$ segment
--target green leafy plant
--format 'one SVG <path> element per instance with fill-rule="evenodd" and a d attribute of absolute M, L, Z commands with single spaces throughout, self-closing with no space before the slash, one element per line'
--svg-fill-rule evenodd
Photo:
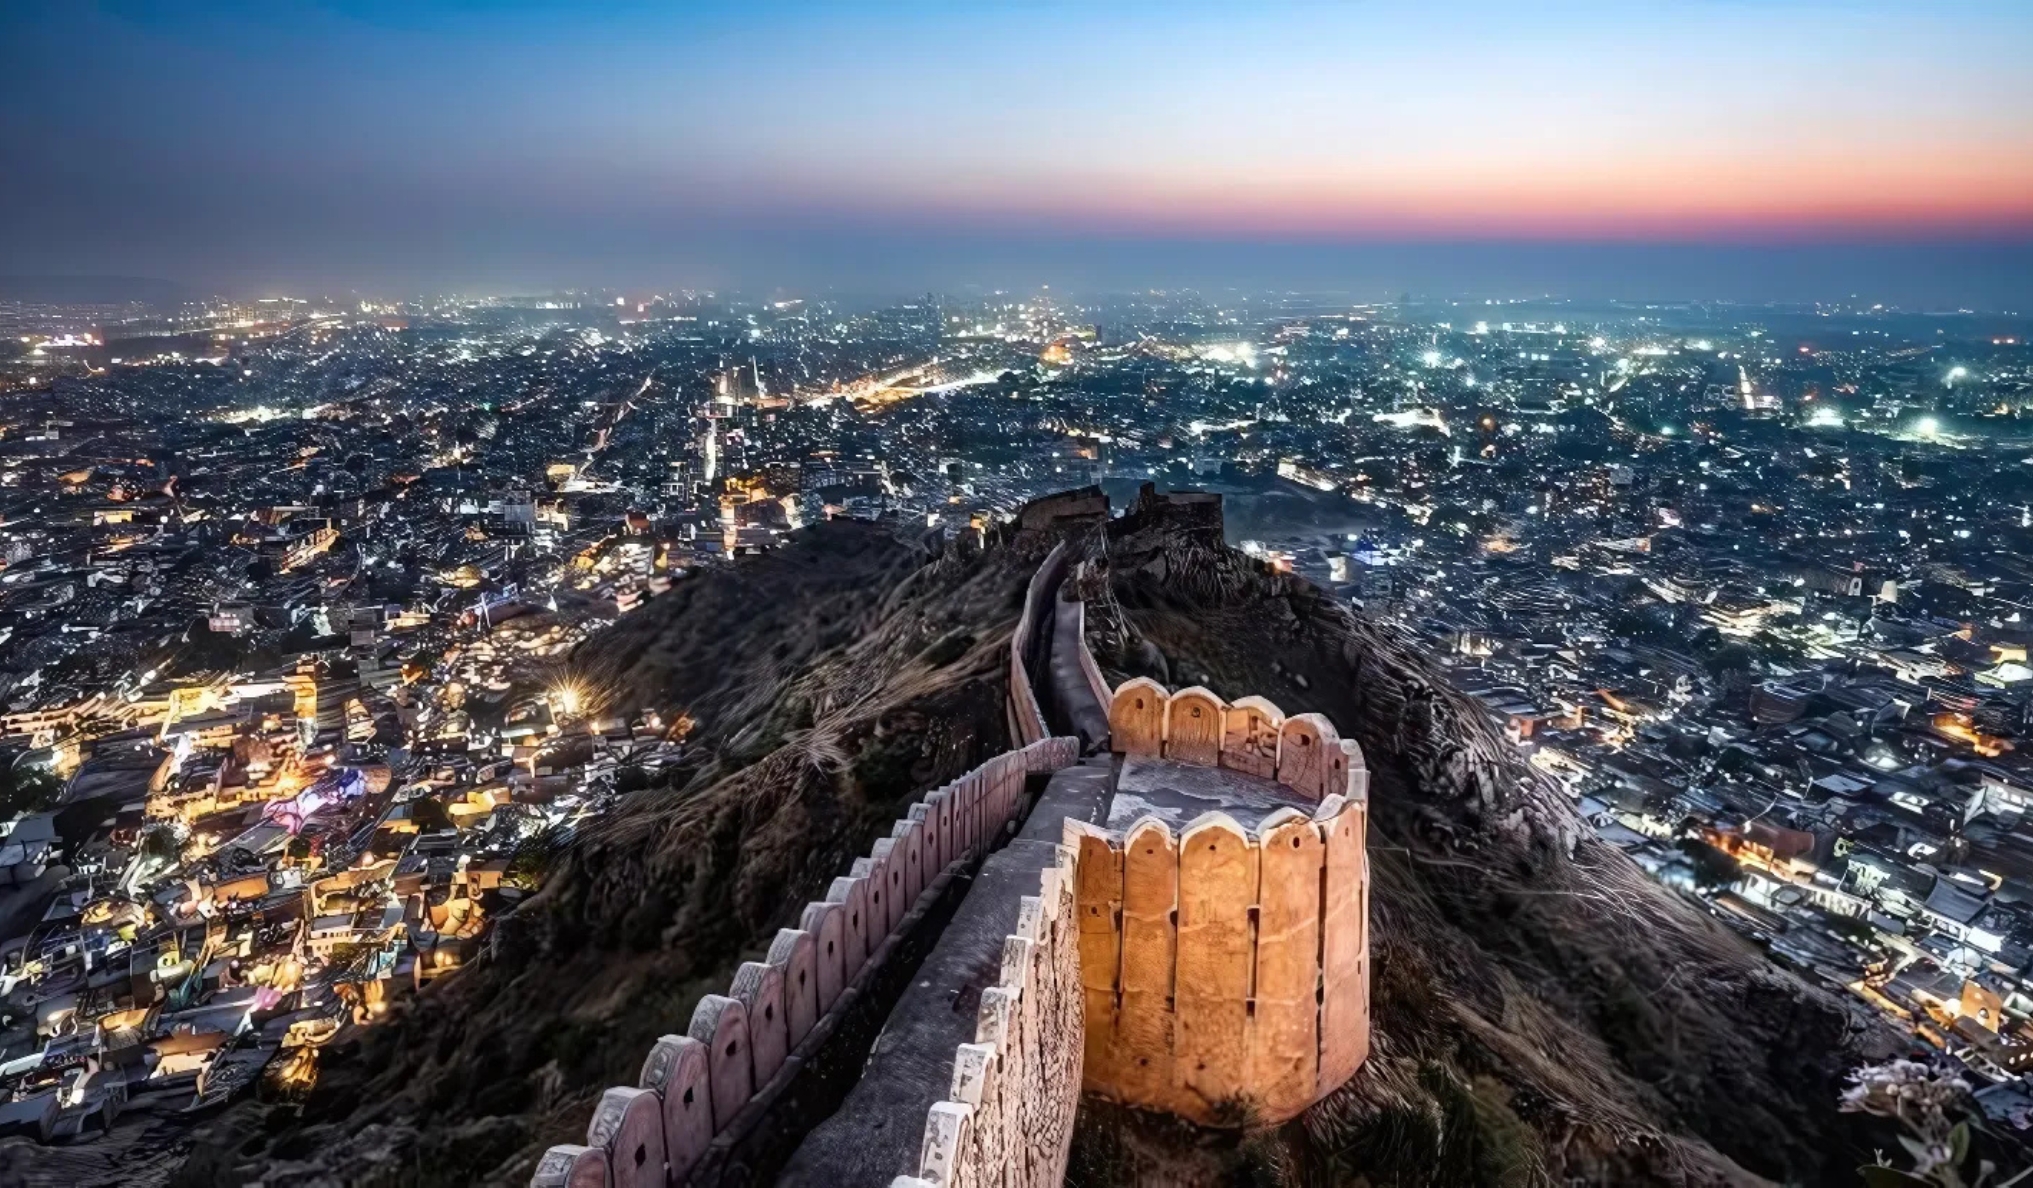
<path fill-rule="evenodd" d="M 1979 1159 L 1971 1175 L 1971 1123 L 1955 1116 L 1963 1111 L 1970 1090 L 1959 1078 L 1921 1062 L 1894 1061 L 1887 1064 L 1862 1068 L 1852 1075 L 1852 1086 L 1843 1093 L 1839 1107 L 1846 1112 L 1864 1113 L 1894 1121 L 1906 1132 L 1898 1140 L 1914 1164 L 1909 1171 L 1894 1166 L 1881 1155 L 1878 1162 L 1858 1168 L 1867 1188 L 2006 1188 L 2026 1181 L 2033 1167 L 2001 1180 L 1993 1180 L 1999 1169 L 1991 1161 Z"/>

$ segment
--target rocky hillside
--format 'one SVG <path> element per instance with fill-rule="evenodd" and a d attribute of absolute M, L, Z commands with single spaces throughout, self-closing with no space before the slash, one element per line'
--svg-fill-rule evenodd
<path fill-rule="evenodd" d="M 360 1185 L 523 1184 L 546 1145 L 581 1140 L 594 1100 L 607 1085 L 631 1084 L 654 1037 L 683 1028 L 699 995 L 722 988 L 741 959 L 750 959 L 917 795 L 1007 748 L 1002 658 L 1032 566 L 1006 552 L 931 555 L 886 527 L 840 522 L 812 527 L 779 552 L 690 577 L 578 651 L 571 674 L 611 707 L 689 716 L 692 762 L 668 785 L 645 788 L 559 853 L 540 893 L 497 925 L 489 955 L 397 1005 L 392 1017 L 331 1054 L 304 1111 L 250 1103 L 234 1108 L 188 1151 L 178 1184 Z"/>
<path fill-rule="evenodd" d="M 1847 1070 L 1896 1043 L 1864 1012 L 1795 978 L 1587 833 L 1563 796 L 1522 763 L 1478 707 L 1444 685 L 1420 651 L 1296 579 L 1269 573 L 1198 525 L 1181 525 L 1158 506 L 1091 543 L 1089 641 L 1113 680 L 1145 674 L 1173 686 L 1203 684 L 1223 695 L 1266 694 L 1288 712 L 1323 711 L 1363 745 L 1371 774 L 1375 1051 L 1362 1075 L 1297 1121 L 1232 1147 L 1142 1135 L 1105 1109 L 1093 1109 L 1076 1148 L 1075 1182 L 1098 1185 L 1171 1160 L 1298 1183 L 1405 1185 L 1859 1183 L 1855 1169 L 1885 1137 L 1865 1134 L 1835 1107 Z"/>
<path fill-rule="evenodd" d="M 1888 1137 L 1863 1132 L 1834 1106 L 1845 1072 L 1895 1045 L 1864 1013 L 1802 983 L 1590 837 L 1559 794 L 1521 765 L 1476 707 L 1447 689 L 1421 652 L 1310 588 L 1225 548 L 1204 507 L 1185 523 L 1152 509 L 1087 534 L 1091 642 L 1113 678 L 1139 674 L 1325 712 L 1363 744 L 1372 772 L 1375 1051 L 1363 1075 L 1297 1121 L 1243 1138 L 1182 1131 L 1089 1103 L 1075 1145 L 1072 1182 L 1094 1186 L 1162 1176 L 1177 1182 L 1408 1185 L 1857 1183 L 1853 1168 Z M 911 798 L 1006 746 L 1001 656 L 1042 543 L 1031 533 L 980 554 L 931 554 L 879 527 L 834 523 L 809 530 L 782 552 L 691 578 L 579 651 L 573 674 L 611 707 L 689 716 L 693 759 L 668 785 L 645 788 L 559 855 L 541 893 L 502 923 L 489 957 L 429 987 L 330 1057 L 307 1107 L 238 1106 L 181 1156 L 180 1184 L 379 1185 L 521 1183 L 545 1145 L 577 1139 L 600 1088 L 630 1080 L 653 1036 L 682 1026 L 699 994 L 717 988 Z"/>

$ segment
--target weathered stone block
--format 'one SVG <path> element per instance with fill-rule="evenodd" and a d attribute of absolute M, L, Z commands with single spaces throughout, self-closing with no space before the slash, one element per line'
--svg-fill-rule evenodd
<path fill-rule="evenodd" d="M 851 982 L 873 950 L 872 938 L 880 940 L 876 933 L 871 932 L 867 896 L 868 881 L 865 877 L 845 876 L 834 880 L 828 892 L 828 900 L 840 905 L 842 910 L 843 976 L 845 982 Z"/>
<path fill-rule="evenodd" d="M 957 834 L 954 817 L 954 806 L 951 793 L 944 789 L 929 793 L 927 800 L 936 818 L 935 824 L 938 832 L 937 861 L 928 865 L 933 877 L 959 858 L 966 847 Z"/>
<path fill-rule="evenodd" d="M 530 1181 L 530 1188 L 610 1188 L 608 1153 L 600 1148 L 573 1144 L 561 1144 L 549 1148 L 540 1159 Z"/>
<path fill-rule="evenodd" d="M 1316 1099 L 1318 1067 L 1318 1001 L 1321 873 L 1325 862 L 1324 843 L 1316 824 L 1295 810 L 1281 810 L 1260 825 L 1260 876 L 1254 1000 L 1246 1081 L 1265 1122 L 1281 1122 L 1299 1113 Z"/>
<path fill-rule="evenodd" d="M 700 1041 L 684 1036 L 667 1035 L 659 1038 L 646 1059 L 639 1080 L 640 1087 L 656 1091 L 661 1102 L 667 1164 L 672 1182 L 681 1182 L 714 1138 L 707 1050 Z"/>
<path fill-rule="evenodd" d="M 1171 1001 L 1176 953 L 1176 931 L 1172 915 L 1177 901 L 1179 859 L 1177 843 L 1164 822 L 1149 818 L 1131 825 L 1125 840 L 1122 903 L 1123 927 L 1117 1049 L 1108 1066 L 1124 1100 L 1155 1103 L 1169 1097 L 1173 1058 Z"/>
<path fill-rule="evenodd" d="M 785 979 L 790 966 L 779 967 L 759 962 L 745 962 L 738 968 L 731 987 L 731 996 L 743 1003 L 749 1023 L 753 1085 L 760 1087 L 774 1076 L 790 1049 L 785 1006 Z"/>
<path fill-rule="evenodd" d="M 970 1141 L 968 1133 L 972 1117 L 972 1107 L 963 1103 L 946 1101 L 933 1104 L 928 1114 L 920 1155 L 920 1178 L 940 1188 L 956 1188 L 961 1163 Z"/>
<path fill-rule="evenodd" d="M 900 882 L 896 883 L 899 895 L 900 919 L 902 914 L 907 914 L 925 887 L 926 881 L 922 850 L 922 833 L 918 822 L 907 819 L 896 822 L 891 833 L 895 844 L 891 854 L 901 860 L 894 865 L 903 874 Z"/>
<path fill-rule="evenodd" d="M 1165 756 L 1177 762 L 1206 766 L 1218 766 L 1226 706 L 1210 690 L 1196 686 L 1173 693 L 1167 704 L 1165 724 Z"/>
<path fill-rule="evenodd" d="M 1112 1064 L 1118 1043 L 1116 1005 L 1121 954 L 1123 854 L 1104 832 L 1086 829 L 1079 834 L 1075 902 L 1078 966 L 1084 1005 L 1083 1074 L 1087 1083 L 1104 1092 L 1117 1092 L 1117 1071 Z"/>
<path fill-rule="evenodd" d="M 1316 801 L 1344 791 L 1345 776 L 1336 773 L 1345 770 L 1345 762 L 1340 753 L 1339 738 L 1332 724 L 1320 714 L 1304 713 L 1287 718 L 1281 728 L 1276 780 L 1300 795 Z"/>
<path fill-rule="evenodd" d="M 707 1046 L 710 1096 L 716 1133 L 725 1128 L 754 1093 L 753 1068 L 745 1007 L 738 999 L 710 994 L 702 998 L 695 1010 L 686 1034 Z"/>
<path fill-rule="evenodd" d="M 1124 683 L 1115 690 L 1109 703 L 1110 747 L 1117 753 L 1154 757 L 1164 754 L 1165 708 L 1170 697 L 1164 686 L 1146 678 L 1135 678 Z"/>
<path fill-rule="evenodd" d="M 816 1013 L 821 1016 L 831 1009 L 845 986 L 845 967 L 844 912 L 838 904 L 826 901 L 809 903 L 800 919 L 800 928 L 814 937 L 816 997 Z"/>
<path fill-rule="evenodd" d="M 1323 1095 L 1342 1085 L 1366 1059 L 1368 1040 L 1366 948 L 1366 868 L 1362 809 L 1337 795 L 1323 802 L 1315 818 L 1325 845 L 1325 877 L 1323 887 L 1322 986 L 1318 1095 Z"/>
<path fill-rule="evenodd" d="M 1209 1120 L 1220 1105 L 1240 1098 L 1246 1086 L 1247 1027 L 1253 953 L 1250 913 L 1258 881 L 1257 854 L 1242 827 L 1224 813 L 1209 813 L 1188 826 L 1180 837 L 1176 1023 L 1174 1084 L 1186 1092 L 1196 1120 Z"/>
<path fill-rule="evenodd" d="M 1221 767 L 1268 779 L 1275 778 L 1283 713 L 1276 705 L 1261 697 L 1249 696 L 1240 699 L 1228 707 L 1225 715 L 1219 763 Z"/>
<path fill-rule="evenodd" d="M 964 806 L 964 827 L 965 845 L 978 856 L 984 852 L 987 830 L 986 777 L 981 769 L 976 769 L 961 778 L 956 784 Z"/>
<path fill-rule="evenodd" d="M 637 1088 L 609 1088 L 601 1097 L 588 1130 L 588 1145 L 604 1149 L 608 1154 L 609 1174 L 613 1188 L 665 1188 L 666 1174 L 661 1103 L 653 1091 Z"/>
<path fill-rule="evenodd" d="M 767 954 L 767 963 L 778 970 L 781 981 L 785 1038 L 789 1047 L 794 1047 L 804 1039 L 819 1017 L 816 944 L 813 934 L 801 929 L 780 929 Z M 766 1078 L 757 1077 L 758 1086 Z"/>
<path fill-rule="evenodd" d="M 1351 803 L 1366 803 L 1368 790 L 1369 774 L 1364 757 L 1358 744 L 1352 739 L 1342 739 L 1340 745 L 1345 766 L 1345 795 Z"/>
<path fill-rule="evenodd" d="M 883 922 L 880 938 L 885 939 L 896 931 L 897 926 L 912 902 L 905 897 L 905 857 L 898 852 L 895 837 L 878 839 L 873 845 L 871 853 L 871 878 L 879 871 L 880 900 Z"/>

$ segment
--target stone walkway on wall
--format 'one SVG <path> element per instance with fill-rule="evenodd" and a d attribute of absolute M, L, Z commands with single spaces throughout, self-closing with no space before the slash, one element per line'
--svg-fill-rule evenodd
<path fill-rule="evenodd" d="M 1273 781 L 1226 769 L 1180 763 L 1162 759 L 1126 756 L 1115 784 L 1115 793 L 1106 827 L 1124 831 L 1145 815 L 1161 819 L 1176 833 L 1210 810 L 1225 812 L 1247 831 L 1256 832 L 1263 819 L 1280 808 L 1291 808 L 1310 814 L 1317 805 Z"/>
<path fill-rule="evenodd" d="M 1007 936 L 1017 929 L 1020 900 L 1037 894 L 1040 869 L 1050 866 L 1068 820 L 1105 826 L 1114 794 L 1113 759 L 1106 751 L 1107 711 L 1095 698 L 1079 664 L 1081 605 L 1058 601 L 1054 582 L 1049 648 L 1050 709 L 1055 732 L 1079 735 L 1085 749 L 1101 751 L 1053 775 L 1014 839 L 986 859 L 961 905 L 888 1020 L 856 1085 L 838 1111 L 808 1135 L 776 1182 L 804 1188 L 887 1188 L 895 1177 L 917 1171 L 929 1108 L 949 1096 L 956 1048 L 975 1039 L 981 991 L 998 980 Z"/>
<path fill-rule="evenodd" d="M 1084 609 L 1080 602 L 1055 601 L 1048 670 L 1052 689 L 1052 702 L 1063 721 L 1055 723 L 1061 731 L 1080 737 L 1084 751 L 1105 751 L 1109 730 L 1107 708 L 1094 697 L 1082 668 L 1079 643 L 1084 629 Z"/>
<path fill-rule="evenodd" d="M 948 1097 L 956 1049 L 975 1039 L 981 990 L 998 980 L 1006 938 L 1017 928 L 1020 899 L 1037 893 L 1039 869 L 1050 866 L 1066 818 L 1098 824 L 1106 817 L 1110 795 L 1110 758 L 1102 754 L 1055 773 L 1018 836 L 986 860 L 961 905 L 895 1009 L 870 1054 L 862 1076 L 838 1112 L 810 1133 L 778 1178 L 777 1184 L 805 1188 L 886 1188 L 896 1176 L 916 1171 L 929 1108 Z"/>
<path fill-rule="evenodd" d="M 1050 639 L 1034 640 L 1029 675 L 1050 734 L 1077 736 L 1087 757 L 1053 773 L 1012 840 L 986 858 L 951 921 L 892 1012 L 856 1084 L 838 1111 L 809 1134 L 777 1182 L 802 1188 L 1037 1188 L 1060 1181 L 1082 1081 L 1081 1065 L 1119 1049 L 1114 1005 L 1102 1031 L 1082 1036 L 1080 990 L 1065 1014 L 1050 1010 L 1028 1016 L 1024 1038 L 984 1042 L 984 991 L 1004 996 L 1014 954 L 1044 942 L 1038 920 L 1023 921 L 1027 900 L 1035 913 L 1041 893 L 1056 900 L 1063 872 L 1097 835 L 1068 823 L 1119 833 L 1153 818 L 1168 838 L 1218 820 L 1249 853 L 1248 887 L 1228 894 L 1211 875 L 1198 883 L 1199 899 L 1179 885 L 1186 917 L 1209 894 L 1239 913 L 1257 900 L 1258 834 L 1273 826 L 1286 867 L 1310 861 L 1300 898 L 1317 910 L 1322 848 L 1313 819 L 1322 802 L 1275 780 L 1220 766 L 1110 753 L 1106 685 L 1083 665 L 1084 607 L 1057 599 L 1062 566 L 1033 591 L 1053 599 L 1053 613 L 1038 624 Z M 1293 1067 L 1288 1096 L 1303 1099 L 1314 1091 L 1315 999 L 1316 964 L 1308 960 L 1289 979 L 1307 991 L 1291 995 Z M 1216 999 L 1191 1034 L 1216 1034 L 1199 1024 L 1250 1001 L 1246 986 L 1224 996 L 1216 972 L 1196 971 L 1178 993 L 1182 1013 L 1210 994 Z M 1005 1098 L 991 1110 L 981 1093 L 980 1073 L 957 1075 L 986 1051 Z M 1081 947 L 1066 951 L 1064 977 L 1081 978 L 1087 917 L 1057 916 L 1050 928 L 1077 927 Z M 1047 1077 L 1017 1076 L 1009 1043 L 1024 1048 L 1023 1061 L 1066 1062 Z M 1185 922 L 1172 913 L 1165 928 L 1180 953 L 1179 977 L 1189 977 Z M 1219 714 L 1206 744 L 1212 756 L 1224 743 Z M 1248 1052 L 1228 1064 L 1254 1067 Z M 1200 1052 L 1202 1069 L 1221 1063 Z M 1206 1089 L 1185 1073 L 1187 1090 Z M 1314 847 L 1301 856 L 1299 846 L 1310 836 Z M 1265 998 L 1271 1016 L 1282 999 Z M 1032 988 L 1057 992 L 1058 981 Z M 1246 933 L 1255 945 L 1254 916 Z M 1247 963 L 1254 948 L 1237 949 Z M 1103 992 L 1115 972 L 1104 970 Z"/>

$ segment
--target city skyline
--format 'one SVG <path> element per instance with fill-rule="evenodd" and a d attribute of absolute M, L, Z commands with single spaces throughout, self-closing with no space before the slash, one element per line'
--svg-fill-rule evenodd
<path fill-rule="evenodd" d="M 1127 1109 L 1164 1115 L 1161 1151 L 1210 1151 L 1247 1101 L 1253 1141 L 1338 1188 L 1506 1183 L 1427 1173 L 1486 1151 L 1488 1129 L 1438 1132 L 1394 1157 L 1402 1115 L 1341 1115 L 1425 1045 L 1419 1090 L 1478 1077 L 1545 1105 L 1504 1121 L 1505 1147 L 1558 1183 L 1738 1182 L 1846 1185 L 1891 1139 L 1849 1137 L 1846 1088 L 1920 1076 L 1967 1101 L 1973 1160 L 2015 1171 L 2033 1158 L 2033 364 L 2028 319 L 1821 306 L 1339 301 L 1313 294 L 1137 293 L 1096 300 L 1051 292 L 913 295 L 891 304 L 694 292 L 385 302 L 337 297 L 208 302 L 174 310 L 0 299 L 0 1183 L 167 1188 L 230 1166 L 269 1182 L 527 1184 L 534 1188 L 710 1188 L 731 1183 L 873 1188 L 989 1155 L 939 1139 L 970 1065 L 996 1087 L 977 1119 L 1036 1151 L 1009 1175 L 943 1174 L 938 1183 L 1056 1188 L 1085 1179 Z M 1198 974 L 1221 927 L 1255 979 Z M 1205 1094 L 1200 1057 L 1241 1070 L 1238 1096 Z M 1487 1005 L 1431 1010 L 1457 986 L 1495 986 Z M 1194 1048 L 1212 1016 L 1241 1041 Z M 1821 1063 L 1734 1056 L 1802 1049 Z"/>
<path fill-rule="evenodd" d="M 1419 11 L 1392 5 L 991 6 L 957 13 L 922 4 L 621 6 L 595 13 L 535 4 L 30 4 L 0 20 L 11 48 L 0 117 L 26 162 L 0 209 L 15 235 L 5 272 L 142 274 L 237 290 L 314 285 L 393 288 L 876 283 L 893 288 L 1009 283 L 1313 284 L 1376 291 L 1498 288 L 1588 296 L 1808 299 L 1865 294 L 1895 303 L 2009 306 L 2026 298 L 2033 246 L 2033 86 L 2014 66 L 2033 39 L 2033 16 L 2006 4 L 1839 3 L 1508 6 L 1468 2 Z"/>
<path fill-rule="evenodd" d="M 2033 71 L 2033 2 L 2013 0 L 0 0 L 0 1079 L 0 1184 L 12 1188 L 509 1185 L 537 1188 L 1448 1188 L 1728 1184 L 2001 1186 L 2033 1177 Z"/>

